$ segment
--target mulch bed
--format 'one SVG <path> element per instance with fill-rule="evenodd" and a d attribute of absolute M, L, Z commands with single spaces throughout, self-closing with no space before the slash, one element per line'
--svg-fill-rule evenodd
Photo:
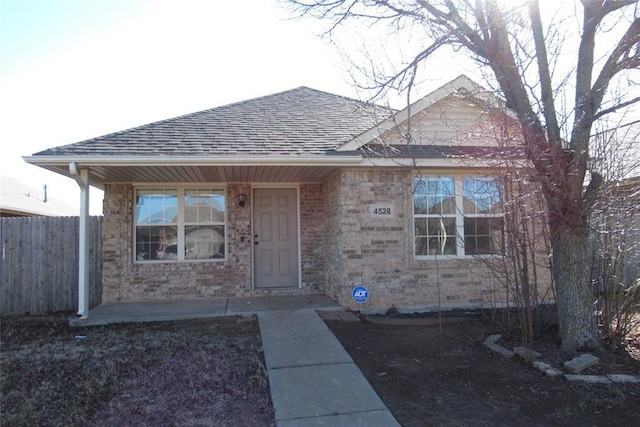
<path fill-rule="evenodd" d="M 562 378 L 550 378 L 533 368 L 520 358 L 505 359 L 481 345 L 489 334 L 501 333 L 506 338 L 499 343 L 505 346 L 522 345 L 521 340 L 509 341 L 519 336 L 517 330 L 510 330 L 487 321 L 486 317 L 466 316 L 465 321 L 439 323 L 429 326 L 416 326 L 415 321 L 421 316 L 407 316 L 405 324 L 381 324 L 379 315 L 374 324 L 369 316 L 359 323 L 328 321 L 328 325 L 345 347 L 374 388 L 394 415 L 403 426 L 550 425 L 587 425 L 591 426 L 640 425 L 640 385 L 634 384 L 591 385 L 570 382 Z M 590 368 L 589 374 L 614 370 L 618 373 L 640 373 L 640 359 L 634 349 L 619 354 L 610 352 L 600 355 L 602 362 L 598 368 Z M 534 349 L 543 352 L 543 358 L 559 356 L 559 362 L 567 359 L 549 350 L 557 348 L 557 340 L 552 328 Z M 395 315 L 389 318 L 396 319 L 403 317 Z"/>

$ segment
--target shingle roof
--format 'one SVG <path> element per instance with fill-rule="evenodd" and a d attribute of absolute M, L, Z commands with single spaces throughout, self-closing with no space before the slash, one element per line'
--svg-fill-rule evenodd
<path fill-rule="evenodd" d="M 0 216 L 75 216 L 79 215 L 79 208 L 75 208 L 61 201 L 51 197 L 46 197 L 43 188 L 37 189 L 29 186 L 13 178 L 6 176 L 0 176 Z"/>
<path fill-rule="evenodd" d="M 389 116 L 391 110 L 371 106 L 359 101 L 304 87 L 292 90 L 223 106 L 162 121 L 68 145 L 52 148 L 35 154 L 35 156 L 96 155 L 130 156 L 134 155 L 178 155 L 182 156 L 197 155 L 235 156 L 252 155 L 323 155 L 345 143 L 372 127 L 381 120 Z"/>

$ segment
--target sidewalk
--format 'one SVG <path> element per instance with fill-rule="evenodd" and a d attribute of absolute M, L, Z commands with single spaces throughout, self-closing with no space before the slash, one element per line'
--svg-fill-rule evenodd
<path fill-rule="evenodd" d="M 369 384 L 346 351 L 313 309 L 259 312 L 258 316 L 277 427 L 310 426 L 358 426 L 381 427 L 400 426 Z"/>

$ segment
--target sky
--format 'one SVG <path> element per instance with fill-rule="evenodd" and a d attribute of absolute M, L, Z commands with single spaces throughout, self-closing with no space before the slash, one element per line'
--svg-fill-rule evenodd
<path fill-rule="evenodd" d="M 49 196 L 79 207 L 80 193 L 75 181 L 26 163 L 21 158 L 49 148 L 72 143 L 145 124 L 230 103 L 304 86 L 358 99 L 340 50 L 318 36 L 322 29 L 321 24 L 313 20 L 293 20 L 291 11 L 275 0 L 214 1 L 210 0 L 0 0 L 0 175 L 10 176 L 36 188 L 47 185 Z M 433 84 L 424 86 L 425 94 L 461 74 L 449 66 L 433 70 Z M 95 189 L 91 191 L 91 214 L 101 214 L 102 193 Z"/>

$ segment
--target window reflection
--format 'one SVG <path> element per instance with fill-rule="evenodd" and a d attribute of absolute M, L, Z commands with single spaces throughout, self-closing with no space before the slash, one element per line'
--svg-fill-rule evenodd
<path fill-rule="evenodd" d="M 461 197 L 456 198 L 456 177 L 418 177 L 413 180 L 414 226 L 414 251 L 416 256 L 439 255 L 480 255 L 504 253 L 504 223 L 502 211 L 502 182 L 496 177 L 475 177 L 458 179 L 458 191 L 462 190 Z M 463 230 L 457 229 L 459 224 Z"/>
<path fill-rule="evenodd" d="M 136 228 L 135 235 L 135 257 L 137 261 L 170 260 L 225 259 L 225 241 L 226 243 L 225 220 L 226 213 L 224 190 L 218 189 L 137 189 L 135 213 Z"/>

